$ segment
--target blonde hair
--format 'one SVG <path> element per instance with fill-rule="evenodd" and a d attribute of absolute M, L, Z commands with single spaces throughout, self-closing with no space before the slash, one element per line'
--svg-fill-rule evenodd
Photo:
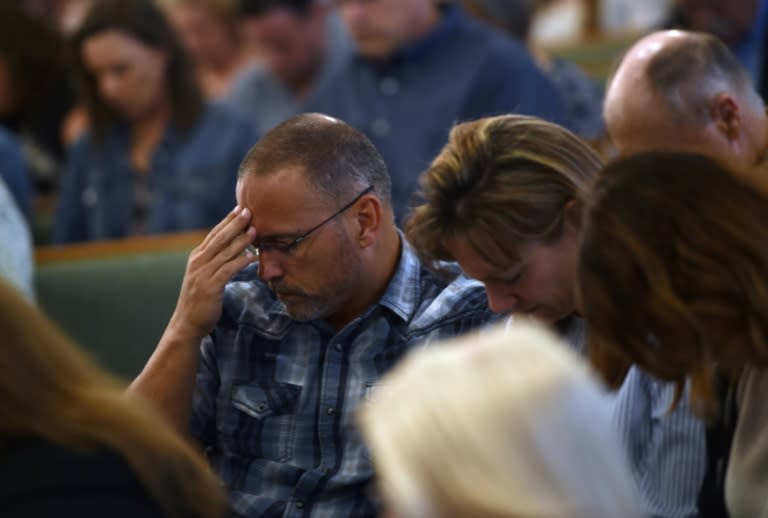
<path fill-rule="evenodd" d="M 225 511 L 225 496 L 218 480 L 201 457 L 144 404 L 126 393 L 124 385 L 102 371 L 38 310 L 29 304 L 5 281 L 0 280 L 0 327 L 3 331 L 0 352 L 0 458 L 19 440 L 35 438 L 76 450 L 91 451 L 107 448 L 119 454 L 133 470 L 151 497 L 156 501 L 167 516 L 223 516 Z"/>
<path fill-rule="evenodd" d="M 360 420 L 365 439 L 372 452 L 382 494 L 395 513 L 410 518 L 442 515 L 484 517 L 535 517 L 608 518 L 638 516 L 633 482 L 622 450 L 612 428 L 608 398 L 583 361 L 549 332 L 534 324 L 517 323 L 509 329 L 498 328 L 435 345 L 415 352 L 383 379 L 371 402 L 361 407 Z"/>
<path fill-rule="evenodd" d="M 564 128 L 535 117 L 516 115 L 502 115 L 459 124 L 451 130 L 448 143 L 420 178 L 422 204 L 413 209 L 405 227 L 407 237 L 427 265 L 435 266 L 441 262 L 454 260 L 447 246 L 456 236 L 465 236 L 477 244 L 477 253 L 486 256 L 483 238 L 490 237 L 507 256 L 514 258 L 520 245 L 534 241 L 553 241 L 559 238 L 563 227 L 565 205 L 571 200 L 583 201 L 589 191 L 589 184 L 602 166 L 600 158 L 586 143 Z"/>

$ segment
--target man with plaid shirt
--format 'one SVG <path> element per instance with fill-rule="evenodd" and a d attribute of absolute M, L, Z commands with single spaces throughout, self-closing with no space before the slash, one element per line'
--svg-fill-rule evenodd
<path fill-rule="evenodd" d="M 463 332 L 486 322 L 489 315 L 483 285 L 461 276 L 449 280 L 425 269 L 394 224 L 388 173 L 379 153 L 362 133 L 339 121 L 319 114 L 298 115 L 273 129 L 251 150 L 242 163 L 237 189 L 238 207 L 212 231 L 190 257 L 177 308 L 152 358 L 132 387 L 152 399 L 176 427 L 198 439 L 229 490 L 233 510 L 247 516 L 375 516 L 377 509 L 367 490 L 374 470 L 354 422 L 357 405 L 374 394 L 379 378 L 412 348 L 431 340 Z"/>

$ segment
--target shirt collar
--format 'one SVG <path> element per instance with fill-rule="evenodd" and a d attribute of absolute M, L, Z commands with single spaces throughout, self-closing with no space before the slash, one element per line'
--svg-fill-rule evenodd
<path fill-rule="evenodd" d="M 421 263 L 414 250 L 401 233 L 399 232 L 401 251 L 399 262 L 396 270 L 379 302 L 380 305 L 389 309 L 404 321 L 410 321 L 417 310 L 421 297 L 420 289 L 421 285 Z"/>

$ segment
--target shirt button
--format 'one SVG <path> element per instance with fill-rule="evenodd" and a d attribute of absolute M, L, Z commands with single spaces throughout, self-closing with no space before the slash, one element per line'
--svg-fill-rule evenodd
<path fill-rule="evenodd" d="M 333 416 L 335 414 L 335 410 L 334 407 L 328 407 L 326 411 L 327 415 L 329 416 Z"/>
<path fill-rule="evenodd" d="M 258 405 L 257 408 L 258 411 L 261 412 L 265 411 L 267 409 L 267 405 L 264 403 L 262 403 Z"/>
<path fill-rule="evenodd" d="M 382 94 L 386 96 L 392 96 L 396 95 L 399 91 L 399 83 L 396 79 L 389 77 L 382 79 L 379 85 Z"/>
<path fill-rule="evenodd" d="M 342 343 L 336 343 L 335 346 L 334 346 L 337 351 L 342 351 L 343 347 L 341 344 Z"/>
<path fill-rule="evenodd" d="M 99 199 L 99 194 L 97 190 L 93 187 L 87 187 L 82 193 L 81 200 L 84 206 L 88 207 L 92 207 L 98 203 Z"/>
<path fill-rule="evenodd" d="M 390 132 L 390 124 L 388 120 L 383 118 L 378 118 L 373 120 L 371 124 L 371 130 L 375 136 L 379 137 L 383 137 L 387 136 Z"/>
<path fill-rule="evenodd" d="M 298 500 L 295 504 L 298 509 L 303 509 L 305 505 L 304 501 L 302 500 Z"/>

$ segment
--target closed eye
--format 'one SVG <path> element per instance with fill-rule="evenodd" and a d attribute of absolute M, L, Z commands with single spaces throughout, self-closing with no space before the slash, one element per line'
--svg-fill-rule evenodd
<path fill-rule="evenodd" d="M 511 270 L 500 275 L 491 280 L 491 282 L 494 282 L 507 285 L 512 285 L 518 282 L 521 278 L 524 272 L 524 268 L 517 268 L 517 271 L 515 272 Z"/>
<path fill-rule="evenodd" d="M 293 251 L 303 238 L 303 235 L 296 238 L 287 240 L 275 240 L 255 242 L 250 245 L 250 249 L 258 251 L 255 253 L 266 252 L 277 252 L 285 254 L 288 254 Z"/>

